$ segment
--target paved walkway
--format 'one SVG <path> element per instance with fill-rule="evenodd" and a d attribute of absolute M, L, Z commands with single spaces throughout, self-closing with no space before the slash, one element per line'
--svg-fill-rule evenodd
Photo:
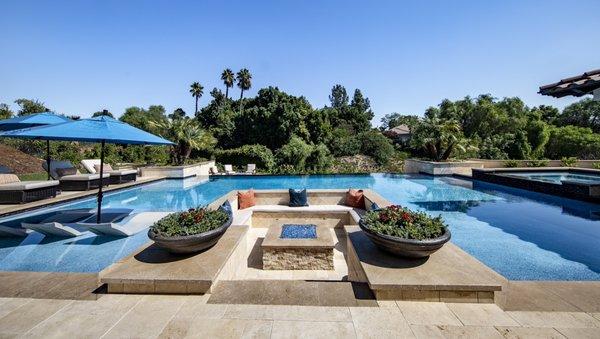
<path fill-rule="evenodd" d="M 0 298 L 0 337 L 25 337 L 154 338 L 204 337 L 243 338 L 351 338 L 355 337 L 386 338 L 455 338 L 462 337 L 501 338 L 525 338 L 529 337 L 552 338 L 600 338 L 600 313 L 505 311 L 492 304 L 460 304 L 427 302 L 393 301 L 381 302 L 378 307 L 338 307 L 206 304 L 209 296 L 105 295 L 96 301 Z"/>

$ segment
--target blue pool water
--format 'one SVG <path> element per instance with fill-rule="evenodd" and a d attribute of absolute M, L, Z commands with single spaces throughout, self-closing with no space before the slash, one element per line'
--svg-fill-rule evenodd
<path fill-rule="evenodd" d="M 564 180 L 578 182 L 586 184 L 600 184 L 600 176 L 591 174 L 580 173 L 574 172 L 558 172 L 542 171 L 538 172 L 509 172 L 504 175 L 524 178 L 532 180 L 547 182 L 559 184 Z"/>
<path fill-rule="evenodd" d="M 313 239 L 317 238 L 316 229 L 316 225 L 312 224 L 283 224 L 280 238 L 285 239 Z"/>
<path fill-rule="evenodd" d="M 177 211 L 205 204 L 233 189 L 304 188 L 371 188 L 392 202 L 435 215 L 441 215 L 449 225 L 454 243 L 484 263 L 510 279 L 521 280 L 600 280 L 600 205 L 572 200 L 475 181 L 415 175 L 372 174 L 368 175 L 308 176 L 269 176 L 221 177 L 206 182 L 195 179 L 163 181 L 105 195 L 103 207 L 132 208 L 137 211 Z M 0 239 L 0 270 L 64 271 L 71 272 L 96 272 L 132 252 L 148 239 L 143 232 L 133 237 L 122 239 L 86 235 L 65 240 L 32 235 L 25 239 Z M 67 208 L 95 207 L 95 199 L 89 199 L 71 204 Z"/>

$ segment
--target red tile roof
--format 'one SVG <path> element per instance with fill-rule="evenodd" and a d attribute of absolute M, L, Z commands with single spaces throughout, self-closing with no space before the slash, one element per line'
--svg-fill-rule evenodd
<path fill-rule="evenodd" d="M 564 79 L 556 83 L 543 86 L 541 86 L 538 93 L 559 98 L 570 95 L 579 97 L 590 93 L 596 89 L 600 88 L 600 69 L 596 69 L 588 72 L 586 72 L 581 75 L 576 76 Z"/>

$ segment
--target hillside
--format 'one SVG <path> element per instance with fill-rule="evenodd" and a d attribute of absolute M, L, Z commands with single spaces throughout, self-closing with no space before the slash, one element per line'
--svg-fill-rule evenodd
<path fill-rule="evenodd" d="M 8 168 L 11 172 L 17 174 L 38 173 L 44 171 L 42 167 L 43 160 L 24 153 L 4 144 L 0 144 L 0 166 Z"/>

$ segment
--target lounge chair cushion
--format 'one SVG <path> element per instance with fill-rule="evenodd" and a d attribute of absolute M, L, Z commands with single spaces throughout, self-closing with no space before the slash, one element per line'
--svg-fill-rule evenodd
<path fill-rule="evenodd" d="M 133 169 L 125 169 L 121 170 L 111 170 L 109 173 L 110 175 L 119 176 L 127 175 L 132 174 L 137 174 L 137 170 Z M 106 174 L 106 171 L 105 172 Z"/>
<path fill-rule="evenodd" d="M 255 194 L 254 190 L 250 189 L 249 191 L 245 192 L 238 191 L 237 196 L 238 194 L 238 203 L 239 209 L 243 209 L 251 207 L 255 205 L 256 205 L 256 201 Z"/>
<path fill-rule="evenodd" d="M 289 206 L 292 207 L 297 207 L 308 206 L 307 196 L 307 192 L 306 189 L 300 190 L 289 189 Z"/>
<path fill-rule="evenodd" d="M 69 175 L 76 175 L 77 173 L 77 169 L 75 168 L 57 168 L 56 171 L 57 175 L 60 177 L 68 176 Z"/>
<path fill-rule="evenodd" d="M 104 173 L 113 171 L 113 169 L 111 165 L 109 164 L 104 164 L 103 171 L 106 172 Z M 99 173 L 100 171 L 100 164 L 94 164 L 93 166 L 95 170 L 94 174 L 95 173 Z"/>
<path fill-rule="evenodd" d="M 0 174 L 0 185 L 2 184 L 6 184 L 11 183 L 20 182 L 20 180 L 17 175 L 13 174 Z"/>
<path fill-rule="evenodd" d="M 56 171 L 60 168 L 74 168 L 74 167 L 70 161 L 60 161 L 52 160 L 50 163 L 50 173 L 51 177 L 55 179 L 59 179 L 60 177 Z M 47 168 L 47 163 L 45 162 L 41 164 L 45 171 L 49 168 Z"/>
<path fill-rule="evenodd" d="M 35 189 L 55 186 L 59 185 L 59 181 L 26 181 L 22 182 L 17 182 L 2 184 L 0 184 L 0 191 L 23 191 Z"/>
<path fill-rule="evenodd" d="M 100 174 L 78 174 L 74 175 L 70 175 L 66 176 L 60 178 L 61 181 L 86 181 L 100 179 Z M 101 177 L 106 178 L 110 177 L 110 173 L 105 173 Z"/>

